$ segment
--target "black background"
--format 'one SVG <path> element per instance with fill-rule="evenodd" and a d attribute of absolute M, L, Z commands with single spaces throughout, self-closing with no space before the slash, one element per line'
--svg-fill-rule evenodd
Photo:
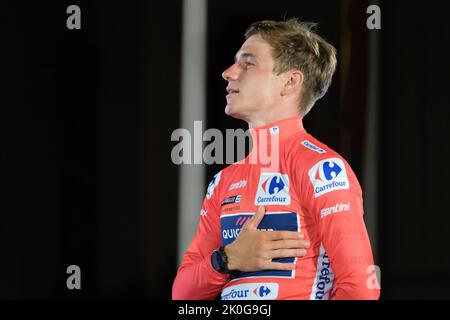
<path fill-rule="evenodd" d="M 133 298 L 170 299 L 172 282 L 176 272 L 178 169 L 170 160 L 172 130 L 179 128 L 182 8 L 181 0 L 162 1 L 69 1 L 9 2 L 2 5 L 2 41 L 1 150 L 3 191 L 0 208 L 0 298 L 46 299 Z M 442 1 L 431 0 L 426 2 L 381 1 L 382 25 L 381 35 L 380 58 L 379 160 L 380 164 L 378 253 L 382 276 L 382 299 L 413 299 L 450 298 L 449 211 L 446 203 L 449 193 L 449 105 L 447 100 L 450 46 L 448 18 Z M 245 123 L 225 117 L 225 84 L 220 74 L 230 63 L 243 40 L 242 35 L 250 22 L 267 18 L 276 19 L 294 16 L 319 23 L 319 32 L 341 51 L 346 39 L 342 31 L 343 8 L 349 8 L 353 39 L 348 83 L 343 84 L 339 68 L 330 90 L 305 119 L 306 130 L 346 157 L 362 183 L 365 118 L 366 59 L 368 31 L 365 27 L 367 2 L 360 0 L 338 1 L 208 1 L 208 47 L 207 76 L 208 128 L 246 128 Z M 70 291 L 66 288 L 66 267 L 74 263 L 82 269 L 82 289 Z M 68 30 L 66 8 L 73 3 L 81 7 L 82 30 Z M 211 166 L 207 168 L 208 181 L 222 166 Z"/>

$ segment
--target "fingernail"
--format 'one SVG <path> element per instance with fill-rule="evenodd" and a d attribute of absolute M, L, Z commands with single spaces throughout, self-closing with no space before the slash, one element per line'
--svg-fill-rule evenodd
<path fill-rule="evenodd" d="M 305 238 L 304 237 L 303 233 L 298 233 L 298 237 L 301 239 Z"/>
<path fill-rule="evenodd" d="M 310 247 L 310 242 L 307 240 L 305 240 L 305 243 L 306 247 Z"/>

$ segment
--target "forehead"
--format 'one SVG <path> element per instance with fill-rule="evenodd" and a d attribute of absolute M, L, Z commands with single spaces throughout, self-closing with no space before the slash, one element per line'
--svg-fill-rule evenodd
<path fill-rule="evenodd" d="M 268 42 L 263 39 L 260 35 L 253 35 L 246 40 L 241 47 L 236 55 L 236 59 L 242 56 L 246 56 L 249 54 L 254 57 L 258 60 L 263 61 L 272 60 L 272 48 Z"/>

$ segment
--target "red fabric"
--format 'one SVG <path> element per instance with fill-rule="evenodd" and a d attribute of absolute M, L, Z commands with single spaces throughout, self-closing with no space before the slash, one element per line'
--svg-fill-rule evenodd
<path fill-rule="evenodd" d="M 335 152 L 308 134 L 303 128 L 301 118 L 289 118 L 252 131 L 254 146 L 249 156 L 241 162 L 229 166 L 217 174 L 209 186 L 201 211 L 201 216 L 197 232 L 185 255 L 173 285 L 173 299 L 215 299 L 219 294 L 226 299 L 378 299 L 381 291 L 371 286 L 373 258 L 369 240 L 363 218 L 363 204 L 361 188 L 355 175 L 346 161 Z M 265 229 L 302 231 L 311 244 L 306 256 L 294 260 L 296 267 L 295 272 L 280 275 L 270 270 L 251 274 L 230 281 L 230 277 L 217 272 L 211 267 L 210 258 L 212 251 L 219 247 L 239 230 L 246 218 L 255 213 L 260 203 L 266 203 L 266 215 L 261 224 L 267 219 Z M 269 168 L 259 163 L 248 163 L 255 153 L 267 147 L 272 147 L 276 142 L 265 144 L 260 137 L 264 130 L 279 140 L 279 166 Z M 234 196 L 240 196 L 238 202 Z"/>

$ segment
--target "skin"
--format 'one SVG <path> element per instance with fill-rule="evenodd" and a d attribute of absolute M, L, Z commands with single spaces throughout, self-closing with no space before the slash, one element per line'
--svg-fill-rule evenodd
<path fill-rule="evenodd" d="M 227 90 L 232 89 L 238 90 L 238 93 L 231 93 L 226 96 L 227 104 L 225 110 L 226 114 L 235 118 L 244 120 L 248 123 L 250 128 L 257 128 L 288 117 L 300 116 L 298 110 L 300 95 L 303 83 L 303 74 L 298 70 L 294 69 L 278 75 L 273 72 L 274 65 L 274 61 L 272 57 L 272 48 L 260 35 L 255 35 L 246 40 L 236 55 L 235 59 L 235 63 L 223 72 L 222 76 L 228 83 Z"/>
<path fill-rule="evenodd" d="M 300 116 L 298 108 L 304 78 L 302 72 L 295 69 L 287 71 L 278 75 L 273 72 L 274 64 L 271 46 L 259 35 L 253 35 L 245 41 L 235 57 L 235 63 L 223 72 L 222 77 L 228 82 L 225 113 L 230 116 L 246 121 L 250 128 L 257 128 L 285 118 Z M 265 208 L 260 206 L 254 216 L 246 222 L 234 242 L 224 247 L 228 260 L 228 269 L 246 272 L 265 270 L 295 270 L 295 264 L 271 262 L 273 258 L 295 257 L 306 256 L 310 244 L 301 233 L 288 231 L 264 231 L 256 229 L 265 215 Z"/>

